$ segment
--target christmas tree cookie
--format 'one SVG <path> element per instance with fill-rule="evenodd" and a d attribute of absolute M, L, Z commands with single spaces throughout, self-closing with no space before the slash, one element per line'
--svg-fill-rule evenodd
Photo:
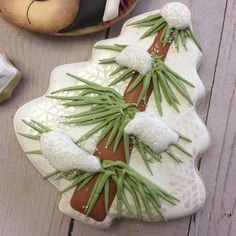
<path fill-rule="evenodd" d="M 191 26 L 189 9 L 181 3 L 168 3 L 160 10 L 146 13 L 133 18 L 126 22 L 119 37 L 105 40 L 96 44 L 90 61 L 59 66 L 52 72 L 49 89 L 43 97 L 34 100 L 20 108 L 15 115 L 14 123 L 18 139 L 29 159 L 46 179 L 47 179 L 57 188 L 61 195 L 59 206 L 60 210 L 72 218 L 99 228 L 108 228 L 115 218 L 133 218 L 150 222 L 180 218 L 194 213 L 203 206 L 206 196 L 205 188 L 195 166 L 198 155 L 209 147 L 209 136 L 205 126 L 196 113 L 195 106 L 204 94 L 204 87 L 196 71 L 202 54 L 200 46 L 195 37 Z"/>

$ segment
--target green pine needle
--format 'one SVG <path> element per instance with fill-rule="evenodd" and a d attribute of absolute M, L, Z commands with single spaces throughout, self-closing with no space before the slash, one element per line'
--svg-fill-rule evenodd
<path fill-rule="evenodd" d="M 20 135 L 27 138 L 34 140 L 40 140 L 40 135 L 35 135 L 23 133 L 17 133 Z"/>
<path fill-rule="evenodd" d="M 60 96 L 50 95 L 51 98 L 60 100 L 64 102 L 63 105 L 68 106 L 75 106 L 92 105 L 90 109 L 84 112 L 78 113 L 62 117 L 65 119 L 62 123 L 66 124 L 79 125 L 88 125 L 95 124 L 96 126 L 82 136 L 77 142 L 77 144 L 87 139 L 94 134 L 101 130 L 101 133 L 98 138 L 98 142 L 101 142 L 110 131 L 110 133 L 106 144 L 106 148 L 108 148 L 114 140 L 114 151 L 115 151 L 123 135 L 124 129 L 123 121 L 132 119 L 138 110 L 135 104 L 129 104 L 124 101 L 123 97 L 119 94 L 113 89 L 108 87 L 104 87 L 96 83 L 88 81 L 72 74 L 67 74 L 71 77 L 74 78 L 87 85 L 84 90 L 77 90 L 81 94 L 73 96 L 68 95 L 64 96 Z M 132 70 L 126 69 L 125 73 L 128 74 L 132 73 Z M 122 46 L 116 45 L 117 48 Z M 63 89 L 67 91 L 67 88 Z M 82 97 L 81 93 L 84 93 Z M 122 130 L 119 128 L 123 127 Z"/>
<path fill-rule="evenodd" d="M 106 64 L 115 63 L 116 61 L 115 57 L 111 57 L 113 58 L 100 59 L 99 62 L 99 64 Z"/>
<path fill-rule="evenodd" d="M 178 164 L 183 162 L 172 150 L 173 146 L 174 147 L 184 154 L 189 157 L 192 157 L 192 154 L 185 149 L 184 147 L 179 144 L 173 144 L 169 146 L 169 148 L 161 153 L 157 153 L 153 150 L 147 145 L 140 141 L 135 136 L 131 135 L 131 140 L 136 149 L 140 154 L 141 157 L 144 162 L 145 165 L 149 171 L 151 175 L 153 174 L 152 171 L 150 164 L 151 162 L 152 164 L 152 160 L 157 160 L 155 161 L 161 162 L 162 160 L 162 154 L 165 153 L 173 159 Z M 179 137 L 180 139 L 181 137 L 178 133 Z M 188 138 L 186 137 L 185 137 L 186 139 Z"/>
<path fill-rule="evenodd" d="M 93 48 L 98 49 L 103 49 L 115 51 L 121 52 L 123 49 L 127 47 L 127 45 L 115 44 L 113 45 L 95 45 L 95 47 Z"/>
<path fill-rule="evenodd" d="M 25 152 L 27 154 L 33 154 L 38 155 L 42 155 L 42 154 L 41 150 L 33 150 Z"/>
<path fill-rule="evenodd" d="M 44 179 L 48 179 L 54 176 L 55 176 L 61 172 L 56 170 L 54 171 L 50 173 L 49 173 L 42 178 Z"/>

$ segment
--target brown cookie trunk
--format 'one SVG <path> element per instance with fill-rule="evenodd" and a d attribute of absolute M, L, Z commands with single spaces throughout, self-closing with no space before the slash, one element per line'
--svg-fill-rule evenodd
<path fill-rule="evenodd" d="M 103 160 L 117 160 L 125 162 L 125 157 L 124 144 L 122 139 L 115 153 L 112 152 L 113 147 L 114 143 L 113 142 L 107 150 L 105 147 L 106 142 L 109 136 L 109 133 L 98 145 L 94 154 L 99 157 Z M 76 189 L 71 199 L 70 203 L 73 209 L 81 213 L 85 214 L 86 206 L 94 185 L 96 181 L 97 177 L 95 176 L 84 188 L 80 190 Z M 102 192 L 99 197 L 96 203 L 89 216 L 97 221 L 102 221 L 106 218 L 106 214 L 104 202 L 104 192 Z M 148 50 L 150 54 L 153 52 L 164 60 L 165 60 L 167 54 L 170 46 L 169 42 L 164 48 L 160 40 L 161 32 L 159 32 L 155 38 L 153 43 Z M 127 90 L 132 83 L 137 79 L 137 74 L 132 77 L 130 82 L 124 94 L 124 98 L 126 102 L 131 103 L 137 103 L 139 95 L 141 91 L 143 86 L 142 82 L 131 92 L 127 94 Z M 110 189 L 109 202 L 109 207 L 110 207 L 116 195 L 116 184 L 110 179 L 110 184 L 109 191 Z M 145 103 L 141 102 L 138 107 L 140 111 L 144 111 L 147 103 L 150 97 L 152 90 L 152 85 L 150 85 L 147 95 Z M 132 149 L 132 147 L 129 148 Z"/>

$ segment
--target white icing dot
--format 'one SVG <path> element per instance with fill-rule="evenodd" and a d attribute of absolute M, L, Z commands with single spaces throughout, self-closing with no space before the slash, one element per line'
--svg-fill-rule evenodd
<path fill-rule="evenodd" d="M 160 153 L 164 151 L 172 144 L 176 144 L 178 141 L 179 137 L 177 133 L 175 132 L 165 124 L 162 120 L 157 117 L 151 115 L 146 112 L 138 112 L 133 119 L 129 122 L 125 128 L 125 133 L 134 135 L 141 141 L 147 145 L 155 151 L 155 152 Z"/>
<path fill-rule="evenodd" d="M 40 141 L 40 146 L 42 153 L 44 156 L 54 168 L 60 171 L 67 171 L 75 169 L 79 169 L 84 171 L 93 172 L 98 172 L 101 168 L 101 164 L 98 158 L 94 156 L 82 149 L 77 146 L 67 134 L 61 132 L 55 131 L 50 131 L 50 132 L 42 134 Z"/>
<path fill-rule="evenodd" d="M 170 2 L 172 3 L 168 3 L 163 6 L 160 11 L 161 16 L 163 17 L 171 28 L 182 29 L 184 29 L 190 26 L 191 18 L 191 13 L 188 7 L 185 5 L 179 2 Z"/>
<path fill-rule="evenodd" d="M 151 70 L 152 66 L 152 59 L 150 54 L 144 49 L 140 47 L 132 46 L 127 46 L 121 53 L 120 52 L 116 58 L 116 61 L 119 65 L 124 66 L 125 66 L 138 72 L 142 75 L 148 74 L 146 73 Z"/>

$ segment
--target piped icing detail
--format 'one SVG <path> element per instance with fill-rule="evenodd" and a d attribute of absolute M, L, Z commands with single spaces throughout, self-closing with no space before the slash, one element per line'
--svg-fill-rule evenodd
<path fill-rule="evenodd" d="M 101 167 L 100 162 L 98 158 L 90 154 L 81 148 L 77 146 L 67 134 L 61 132 L 55 131 L 50 131 L 41 135 L 40 142 L 40 146 L 42 153 L 44 156 L 54 168 L 60 171 L 68 171 L 72 170 L 77 169 L 89 172 L 96 172 L 100 171 Z"/>
<path fill-rule="evenodd" d="M 129 122 L 125 128 L 125 133 L 134 135 L 141 141 L 147 145 L 151 148 L 157 153 L 160 153 L 166 150 L 172 144 L 177 144 L 179 139 L 179 135 L 175 132 L 164 123 L 160 118 L 150 115 L 146 112 L 138 112 L 137 114 L 136 112 L 134 119 L 133 119 Z"/>
<path fill-rule="evenodd" d="M 187 50 L 187 39 L 191 39 L 196 45 L 201 52 L 201 47 L 196 39 L 191 27 L 191 13 L 188 7 L 181 3 L 177 2 L 173 2 L 165 5 L 163 7 L 158 13 L 148 16 L 140 20 L 130 23 L 129 26 L 140 28 L 148 28 L 141 37 L 140 39 L 143 39 L 159 33 L 161 34 L 160 40 L 164 47 L 169 43 L 174 41 L 177 51 L 179 51 L 179 47 L 182 46 Z"/>
<path fill-rule="evenodd" d="M 130 158 L 130 144 L 134 145 L 134 146 L 140 154 L 151 174 L 152 172 L 147 161 L 150 157 L 160 162 L 162 159 L 162 155 L 154 150 L 146 144 L 133 135 L 126 134 L 124 130 L 128 123 L 134 118 L 136 113 L 140 111 L 135 103 L 129 103 L 113 89 L 111 88 L 104 87 L 94 82 L 90 82 L 75 75 L 69 74 L 69 76 L 86 84 L 87 84 L 85 88 L 81 90 L 81 87 L 69 87 L 62 90 L 53 91 L 52 94 L 47 96 L 49 98 L 62 100 L 65 106 L 79 106 L 84 104 L 88 104 L 92 105 L 90 109 L 81 113 L 72 114 L 64 117 L 65 119 L 62 123 L 81 126 L 91 124 L 95 125 L 93 128 L 79 138 L 75 143 L 81 143 L 97 132 L 101 131 L 97 141 L 98 145 L 108 134 L 108 138 L 104 144 L 106 149 L 109 149 L 113 145 L 112 154 L 116 153 L 117 149 L 123 136 L 126 162 L 128 163 Z M 186 155 L 190 157 L 193 155 L 179 144 L 174 143 L 164 150 L 172 159 L 178 163 L 182 162 L 180 158 L 175 153 L 171 148 L 173 146 Z M 66 96 L 54 95 L 63 91 L 79 90 L 81 93 L 86 95 L 81 97 L 80 95 L 70 96 Z M 179 138 L 187 142 L 191 142 L 191 140 L 182 134 L 178 134 Z M 101 97 L 101 91 L 103 91 L 103 95 Z M 93 100 L 91 100 L 91 95 L 93 95 Z"/>
<path fill-rule="evenodd" d="M 163 6 L 160 11 L 160 14 L 166 21 L 171 28 L 181 29 L 185 29 L 190 26 L 191 18 L 191 13 L 188 7 L 185 5 L 179 2 L 170 2 L 172 3 L 168 3 Z"/>
<path fill-rule="evenodd" d="M 148 206 L 150 204 L 154 204 L 157 213 L 163 220 L 167 220 L 162 213 L 160 198 L 174 205 L 180 201 L 173 195 L 165 190 L 160 186 L 147 179 L 142 175 L 138 173 L 135 169 L 131 168 L 128 163 L 125 163 L 118 158 L 115 160 L 101 160 L 101 169 L 97 172 L 91 172 L 81 171 L 77 169 L 68 171 L 61 171 L 57 170 L 44 175 L 44 179 L 50 179 L 59 180 L 64 179 L 72 181 L 68 186 L 60 190 L 61 194 L 70 190 L 78 185 L 79 185 L 76 191 L 82 191 L 81 198 L 85 194 L 89 194 L 88 200 L 82 205 L 83 213 L 87 216 L 93 217 L 92 215 L 93 209 L 96 205 L 100 195 L 104 188 L 104 201 L 101 202 L 100 208 L 105 207 L 107 214 L 109 209 L 110 188 L 107 187 L 112 179 L 117 189 L 117 217 L 119 218 L 124 214 L 123 204 L 128 212 L 141 221 L 143 212 L 149 217 L 149 220 L 153 220 L 153 216 L 151 210 Z M 53 132 L 57 135 L 59 131 L 53 131 L 48 127 L 41 123 L 34 120 L 27 121 L 23 120 L 21 121 L 38 133 L 33 135 L 24 133 L 18 133 L 22 136 L 34 140 L 39 140 L 42 135 Z M 134 201 L 136 202 L 135 207 L 132 209 L 126 195 L 126 191 L 130 191 Z M 78 200 L 72 197 L 71 202 L 71 207 L 77 209 Z M 41 150 L 26 151 L 27 154 L 42 155 Z M 94 180 L 95 180 L 92 192 L 88 184 Z M 140 205 L 141 201 L 147 208 L 142 212 Z M 133 183 L 138 183 L 138 187 L 133 185 Z M 145 188 L 145 193 L 141 190 Z M 149 196 L 153 196 L 151 200 Z M 142 198 L 139 200 L 138 196 Z"/>
<path fill-rule="evenodd" d="M 129 46 L 122 50 L 116 57 L 116 61 L 119 65 L 124 66 L 125 66 L 138 72 L 142 75 L 144 75 L 148 73 L 148 71 L 150 71 L 152 67 L 152 59 L 150 54 L 144 49 L 140 47 L 134 46 Z"/>
<path fill-rule="evenodd" d="M 108 58 L 99 60 L 99 64 L 104 64 L 117 63 L 118 66 L 110 75 L 113 79 L 109 86 L 113 86 L 122 81 L 129 79 L 136 73 L 138 78 L 130 83 L 132 84 L 127 88 L 127 94 L 131 93 L 138 87 L 141 82 L 143 85 L 140 93 L 137 102 L 145 101 L 148 90 L 152 84 L 157 108 L 161 117 L 163 113 L 162 110 L 162 98 L 166 99 L 167 103 L 171 106 L 178 112 L 179 112 L 180 101 L 178 100 L 178 96 L 176 96 L 176 91 L 172 88 L 174 88 L 178 91 L 180 95 L 186 99 L 190 105 L 194 105 L 192 99 L 187 89 L 189 86 L 193 88 L 196 86 L 188 81 L 165 64 L 162 58 L 158 56 L 153 53 L 150 54 L 144 49 L 142 49 L 144 55 L 149 54 L 150 60 L 151 68 L 149 69 L 149 65 L 145 66 L 145 70 L 148 70 L 146 74 L 141 74 L 137 69 L 141 60 L 145 57 L 140 52 L 135 58 L 134 63 L 132 58 L 135 53 L 129 52 L 127 55 L 122 53 L 128 48 L 135 48 L 135 46 L 131 46 L 116 44 L 112 45 L 96 45 L 95 48 L 101 50 L 101 49 L 117 51 L 120 52 L 117 57 Z M 118 63 L 116 58 L 120 56 L 120 55 L 124 55 L 122 57 L 123 63 L 120 64 Z M 138 47 L 138 51 L 142 51 Z M 129 55 L 131 59 L 128 59 Z M 124 63 L 124 62 L 128 61 L 128 63 Z M 161 90 L 163 93 L 162 95 Z"/>

